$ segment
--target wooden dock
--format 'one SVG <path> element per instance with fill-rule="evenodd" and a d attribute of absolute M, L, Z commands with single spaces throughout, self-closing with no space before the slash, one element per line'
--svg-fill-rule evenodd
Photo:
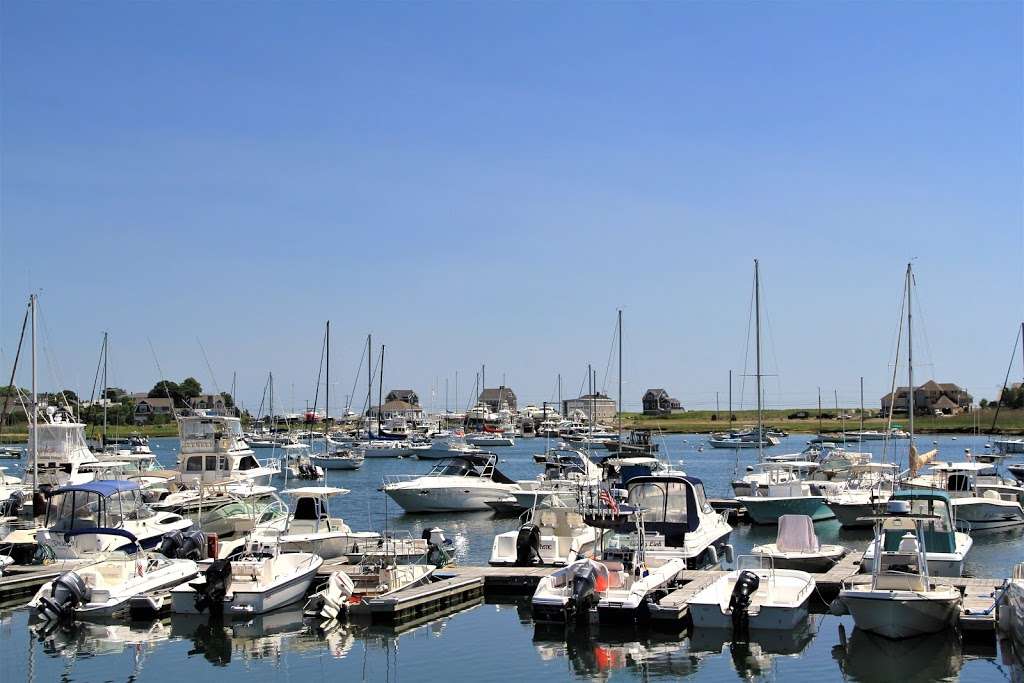
<path fill-rule="evenodd" d="M 370 599 L 352 606 L 351 613 L 357 617 L 368 617 L 373 623 L 400 623 L 412 620 L 421 620 L 460 605 L 482 599 L 484 591 L 484 579 L 480 577 L 453 577 L 400 590 L 390 595 Z"/>

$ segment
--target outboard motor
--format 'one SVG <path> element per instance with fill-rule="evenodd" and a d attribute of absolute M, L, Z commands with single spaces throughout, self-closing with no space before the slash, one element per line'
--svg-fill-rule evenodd
<path fill-rule="evenodd" d="M 177 554 L 184 543 L 184 535 L 180 530 L 175 530 L 164 534 L 156 551 L 170 559 L 178 558 Z"/>
<path fill-rule="evenodd" d="M 38 609 L 39 614 L 48 621 L 63 622 L 73 619 L 75 606 L 89 602 L 91 595 L 91 589 L 77 573 L 70 571 L 59 575 L 52 583 L 50 595 L 41 597 Z"/>
<path fill-rule="evenodd" d="M 189 559 L 197 562 L 202 560 L 207 559 L 207 539 L 206 534 L 198 530 L 194 530 L 183 534 L 183 539 L 180 547 L 174 556 L 178 559 Z"/>
<path fill-rule="evenodd" d="M 218 615 L 223 613 L 223 600 L 227 593 L 230 585 L 232 573 L 230 560 L 215 560 L 205 572 L 205 583 L 192 586 L 196 588 L 195 601 L 196 610 L 201 613 L 209 607 L 211 614 Z"/>
<path fill-rule="evenodd" d="M 571 597 L 571 604 L 577 618 L 587 614 L 595 601 L 596 582 L 597 578 L 592 564 L 588 562 L 575 573 L 572 578 Z"/>
<path fill-rule="evenodd" d="M 0 504 L 0 517 L 13 517 L 18 515 L 22 509 L 24 497 L 22 491 L 18 490 L 14 490 L 10 494 L 9 498 Z"/>
<path fill-rule="evenodd" d="M 530 566 L 542 563 L 540 553 L 540 530 L 538 526 L 532 523 L 528 523 L 523 525 L 519 531 L 516 541 L 516 566 Z"/>
<path fill-rule="evenodd" d="M 758 574 L 748 570 L 744 570 L 739 575 L 735 586 L 731 594 L 729 608 L 731 610 L 734 640 L 738 638 L 745 638 L 749 628 L 749 616 L 748 611 L 752 596 L 758 589 L 760 581 Z"/>
<path fill-rule="evenodd" d="M 422 539 L 428 541 L 428 548 L 427 559 L 428 563 L 433 565 L 438 568 L 446 566 L 451 560 L 452 555 L 453 543 L 445 537 L 442 529 L 436 527 L 428 529 L 424 529 L 422 533 Z"/>

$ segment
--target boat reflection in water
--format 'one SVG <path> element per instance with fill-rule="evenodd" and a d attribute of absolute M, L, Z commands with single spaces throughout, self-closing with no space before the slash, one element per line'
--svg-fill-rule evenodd
<path fill-rule="evenodd" d="M 964 650 L 959 636 L 951 629 L 932 634 L 899 640 L 894 640 L 854 628 L 851 634 L 847 637 L 844 625 L 839 625 L 839 644 L 832 647 L 832 655 L 845 675 L 856 681 L 878 681 L 887 680 L 908 683 L 912 681 L 934 681 L 958 676 L 964 661 Z"/>
<path fill-rule="evenodd" d="M 696 673 L 700 660 L 691 653 L 684 633 L 673 633 L 649 631 L 628 626 L 614 627 L 593 625 L 589 627 L 568 627 L 560 624 L 536 623 L 533 641 L 542 661 L 569 660 L 576 675 L 589 677 L 619 670 L 630 670 L 644 677 L 676 677 L 691 676 Z"/>
<path fill-rule="evenodd" d="M 350 630 L 342 626 L 320 633 L 304 620 L 302 606 L 300 602 L 285 608 L 244 619 L 219 618 L 204 614 L 173 614 L 170 621 L 172 637 L 191 640 L 194 644 L 188 656 L 201 655 L 214 665 L 227 666 L 234 655 L 240 655 L 243 660 L 277 659 L 287 652 L 320 651 L 325 645 L 332 658 L 344 658 L 351 649 L 355 640 Z"/>
<path fill-rule="evenodd" d="M 171 635 L 169 620 L 157 620 L 152 622 L 123 624 L 87 622 L 75 622 L 56 628 L 48 628 L 46 624 L 36 624 L 33 628 L 35 634 L 43 644 L 43 652 L 50 656 L 61 656 L 73 659 L 81 655 L 93 656 L 119 654 L 130 648 L 138 658 L 155 649 L 159 642 L 168 640 Z"/>
<path fill-rule="evenodd" d="M 747 640 L 734 639 L 731 629 L 720 629 L 694 628 L 690 635 L 690 650 L 693 655 L 699 657 L 729 654 L 739 678 L 749 680 L 772 674 L 778 657 L 799 657 L 816 635 L 821 615 L 810 614 L 806 620 L 791 631 L 758 629 L 750 631 Z"/>

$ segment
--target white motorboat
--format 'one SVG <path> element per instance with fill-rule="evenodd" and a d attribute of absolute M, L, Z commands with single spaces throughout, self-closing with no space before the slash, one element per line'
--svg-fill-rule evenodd
<path fill-rule="evenodd" d="M 379 458 L 406 457 L 430 449 L 430 442 L 421 443 L 402 440 L 370 439 L 359 441 L 352 441 L 347 447 L 360 453 L 366 458 Z"/>
<path fill-rule="evenodd" d="M 582 515 L 573 507 L 536 507 L 531 510 L 527 520 L 519 529 L 495 535 L 489 564 L 496 566 L 560 566 L 572 563 L 581 557 L 592 555 L 600 540 L 606 531 L 586 524 Z"/>
<path fill-rule="evenodd" d="M 143 549 L 154 549 L 166 534 L 181 531 L 187 531 L 193 527 L 192 521 L 176 513 L 154 510 L 143 501 L 138 484 L 132 481 L 114 480 L 94 480 L 80 484 L 67 486 L 54 490 L 49 499 L 42 528 L 20 532 L 34 535 L 35 542 L 54 559 L 67 560 L 95 558 L 97 554 L 130 549 L 120 534 L 94 533 L 83 529 L 115 529 L 126 533 Z M 19 542 L 10 536 L 5 541 L 15 543 Z"/>
<path fill-rule="evenodd" d="M 429 564 L 396 564 L 392 562 L 369 561 L 332 573 L 325 587 L 310 597 L 303 610 L 306 616 L 320 618 L 327 622 L 335 620 L 347 613 L 349 609 L 358 609 L 357 605 L 371 599 L 387 597 L 400 590 L 429 582 L 436 568 Z"/>
<path fill-rule="evenodd" d="M 192 485 L 222 481 L 248 479 L 259 485 L 269 485 L 273 476 L 280 474 L 281 469 L 280 460 L 275 458 L 259 461 L 243 438 L 240 418 L 205 414 L 198 410 L 196 415 L 178 417 L 178 425 L 180 438 L 179 479 L 183 484 Z"/>
<path fill-rule="evenodd" d="M 793 569 L 775 569 L 770 557 L 756 556 L 738 557 L 738 568 L 720 577 L 688 599 L 689 612 L 696 628 L 732 628 L 735 635 L 741 635 L 747 630 L 793 630 L 807 618 L 810 599 L 815 592 L 816 584 L 812 574 Z"/>
<path fill-rule="evenodd" d="M 198 570 L 196 562 L 188 559 L 169 559 L 159 554 L 144 554 L 134 537 L 126 530 L 94 528 L 70 531 L 67 535 L 118 536 L 129 543 L 137 552 L 116 558 L 112 557 L 65 572 L 40 588 L 29 604 L 39 617 L 50 622 L 59 622 L 71 619 L 87 619 L 113 616 L 127 609 L 131 600 L 138 596 L 176 586 L 195 577 Z"/>
<path fill-rule="evenodd" d="M 870 528 L 871 522 L 864 519 L 882 511 L 891 496 L 897 467 L 892 464 L 868 462 L 853 466 L 846 487 L 826 493 L 826 503 L 833 512 L 843 528 Z"/>
<path fill-rule="evenodd" d="M 363 452 L 345 449 L 341 449 L 326 453 L 312 456 L 311 460 L 313 464 L 325 470 L 353 470 L 358 469 L 363 465 L 365 458 Z"/>
<path fill-rule="evenodd" d="M 520 487 L 496 468 L 497 457 L 493 455 L 479 456 L 464 455 L 450 458 L 439 463 L 426 475 L 412 477 L 393 475 L 386 478 L 383 491 L 407 512 L 454 512 L 480 510 L 489 510 L 488 501 L 503 499 Z"/>
<path fill-rule="evenodd" d="M 779 520 L 777 539 L 775 543 L 759 545 L 752 548 L 751 553 L 755 556 L 770 558 L 772 567 L 780 569 L 790 569 L 808 572 L 825 572 L 847 553 L 847 549 L 841 545 L 821 544 L 815 532 L 813 520 L 805 515 L 783 515 Z"/>
<path fill-rule="evenodd" d="M 782 515 L 788 514 L 807 515 L 815 521 L 819 521 L 833 518 L 834 514 L 826 503 L 824 495 L 817 491 L 818 487 L 825 486 L 826 482 L 812 484 L 802 479 L 809 476 L 817 467 L 817 463 L 794 461 L 765 463 L 763 467 L 768 476 L 769 482 L 766 488 L 759 486 L 748 496 L 737 496 L 736 501 L 746 508 L 749 518 L 756 524 L 775 524 Z M 770 483 L 773 478 L 782 480 L 778 483 Z"/>
<path fill-rule="evenodd" d="M 1024 524 L 1024 487 L 1009 484 L 993 476 L 985 476 L 985 472 L 992 471 L 994 466 L 990 463 L 977 462 L 933 463 L 929 472 L 909 480 L 905 485 L 912 487 L 944 490 L 949 493 L 953 516 L 960 530 L 969 531 L 1000 528 Z"/>
<path fill-rule="evenodd" d="M 85 436 L 85 424 L 75 421 L 68 411 L 51 407 L 40 411 L 35 430 L 30 430 L 27 448 L 28 459 L 25 465 L 22 484 L 26 494 L 25 505 L 32 504 L 32 491 L 42 486 L 56 487 L 86 482 L 94 478 L 93 473 L 78 471 L 82 466 L 97 463 L 98 459 L 88 447 Z M 38 483 L 33 479 L 38 473 Z"/>
<path fill-rule="evenodd" d="M 930 519 L 923 524 L 926 537 L 928 573 L 933 576 L 943 576 L 958 577 L 962 575 L 965 559 L 973 544 L 973 539 L 967 533 L 956 531 L 948 493 L 932 489 L 913 489 L 895 492 L 889 501 L 908 501 L 912 513 L 934 515 L 935 519 Z M 897 551 L 903 537 L 899 532 L 885 529 L 881 569 L 886 570 L 889 564 L 898 565 L 913 560 L 913 556 L 901 557 Z M 867 547 L 860 570 L 865 573 L 872 572 L 875 565 L 876 545 L 873 541 Z"/>
<path fill-rule="evenodd" d="M 214 613 L 248 616 L 264 613 L 299 601 L 306 595 L 323 560 L 319 555 L 301 552 L 268 554 L 262 552 L 232 560 L 217 560 L 208 566 L 203 576 L 171 590 L 171 608 L 177 614 L 196 614 L 209 610 Z"/>
<path fill-rule="evenodd" d="M 1001 439 L 993 440 L 992 444 L 997 452 L 1007 454 L 1019 454 L 1024 453 L 1024 438 L 1015 438 L 1013 439 Z"/>
<path fill-rule="evenodd" d="M 1024 653 L 1024 562 L 1014 566 L 1011 577 L 1007 580 L 997 604 L 997 626 L 1002 633 L 1013 640 L 1018 652 Z"/>
<path fill-rule="evenodd" d="M 778 462 L 769 461 L 769 462 L 750 465 L 746 468 L 746 474 L 739 480 L 733 481 L 731 485 L 735 496 L 749 496 L 761 488 L 766 488 L 770 485 L 798 481 L 801 475 L 798 469 L 782 467 Z"/>
<path fill-rule="evenodd" d="M 934 581 L 930 578 L 926 553 L 930 532 L 925 529 L 925 523 L 936 524 L 943 518 L 935 513 L 913 511 L 913 501 L 893 498 L 887 505 L 887 513 L 876 517 L 876 536 L 872 546 L 881 561 L 874 563 L 870 582 L 846 582 L 833 606 L 835 613 L 849 612 L 859 629 L 895 639 L 908 638 L 944 630 L 953 626 L 960 612 L 963 597 L 955 587 Z M 899 538 L 898 548 L 888 549 L 888 538 Z"/>
<path fill-rule="evenodd" d="M 480 432 L 466 435 L 465 439 L 466 443 L 475 446 L 502 447 L 510 447 L 515 445 L 515 440 L 514 436 L 500 432 Z"/>

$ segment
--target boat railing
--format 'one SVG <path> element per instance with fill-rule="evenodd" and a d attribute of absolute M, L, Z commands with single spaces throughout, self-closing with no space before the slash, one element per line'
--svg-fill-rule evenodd
<path fill-rule="evenodd" d="M 402 483 L 412 481 L 420 478 L 424 475 L 410 474 L 386 474 L 383 478 L 385 485 Z"/>
<path fill-rule="evenodd" d="M 257 463 L 261 468 L 270 469 L 280 473 L 281 469 L 281 462 L 280 458 L 269 457 L 262 460 L 257 459 Z"/>

